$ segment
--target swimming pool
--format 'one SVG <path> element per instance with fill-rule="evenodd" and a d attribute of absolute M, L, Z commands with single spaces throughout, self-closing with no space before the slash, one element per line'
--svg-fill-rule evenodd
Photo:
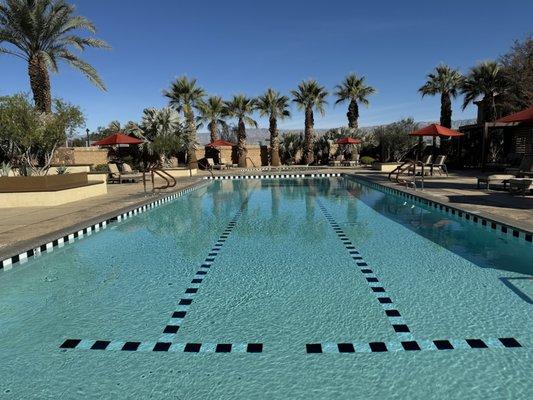
<path fill-rule="evenodd" d="M 169 203 L 108 226 L 96 233 L 0 273 L 0 398 L 141 398 L 214 399 L 495 398 L 532 398 L 532 353 L 533 252 L 532 243 L 376 189 L 363 182 L 340 177 L 317 179 L 311 178 L 213 181 Z"/>

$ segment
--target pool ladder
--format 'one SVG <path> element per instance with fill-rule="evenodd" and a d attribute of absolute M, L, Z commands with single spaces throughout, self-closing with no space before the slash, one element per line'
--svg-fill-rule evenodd
<path fill-rule="evenodd" d="M 413 187 L 414 190 L 417 190 L 417 178 L 419 178 L 420 184 L 420 189 L 424 191 L 424 184 L 425 166 L 423 162 L 411 160 L 407 160 L 399 166 L 389 173 L 388 178 L 390 181 L 394 181 L 397 183 L 406 185 L 406 187 Z M 420 175 L 417 174 L 417 167 L 421 167 Z"/>
<path fill-rule="evenodd" d="M 152 186 L 152 193 L 154 193 L 158 190 L 163 190 L 175 187 L 177 183 L 176 179 L 166 171 L 160 168 L 151 168 L 148 172 L 150 175 Z M 164 185 L 156 187 L 155 184 L 155 177 L 156 175 L 163 179 L 166 183 Z M 146 192 L 146 176 L 147 172 L 145 171 L 143 174 L 143 183 L 145 194 Z"/>

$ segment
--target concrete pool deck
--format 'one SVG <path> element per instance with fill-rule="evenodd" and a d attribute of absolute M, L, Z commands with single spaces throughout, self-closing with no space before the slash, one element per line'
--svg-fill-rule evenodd
<path fill-rule="evenodd" d="M 154 195 L 145 195 L 142 183 L 108 185 L 108 194 L 55 207 L 25 207 L 5 209 L 0 208 L 0 260 L 64 235 L 77 229 L 116 215 L 202 181 L 204 177 L 210 176 L 210 172 L 200 171 L 196 177 L 177 179 L 177 187 Z M 251 175 L 321 173 L 346 173 L 441 203 L 456 207 L 529 232 L 533 232 L 533 196 L 514 196 L 506 192 L 481 190 L 476 188 L 476 177 L 480 173 L 472 172 L 451 173 L 449 177 L 429 177 L 425 179 L 425 191 L 409 189 L 389 181 L 386 174 L 363 168 L 327 168 L 311 168 L 280 171 L 258 171 L 250 170 L 245 172 L 238 169 L 215 171 L 213 175 Z"/>

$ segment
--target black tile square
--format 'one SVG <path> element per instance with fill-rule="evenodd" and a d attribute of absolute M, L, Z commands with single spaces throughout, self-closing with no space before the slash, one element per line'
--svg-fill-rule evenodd
<path fill-rule="evenodd" d="M 184 352 L 199 352 L 202 345 L 199 343 L 188 343 L 185 345 Z"/>
<path fill-rule="evenodd" d="M 366 282 L 378 282 L 378 279 L 374 277 L 369 277 L 365 279 L 368 281 Z"/>
<path fill-rule="evenodd" d="M 513 230 L 513 237 L 519 237 L 519 231 L 517 230 Z"/>
<path fill-rule="evenodd" d="M 67 339 L 61 344 L 60 348 L 69 349 L 74 349 L 81 341 L 82 340 L 76 339 Z"/>
<path fill-rule="evenodd" d="M 522 347 L 520 343 L 515 339 L 513 338 L 499 338 L 500 342 L 506 347 Z"/>
<path fill-rule="evenodd" d="M 532 242 L 533 240 L 533 235 L 529 234 L 526 234 L 525 236 L 525 240 L 529 242 Z"/>
<path fill-rule="evenodd" d="M 364 262 L 357 262 L 357 265 L 360 266 L 368 266 L 368 264 Z"/>
<path fill-rule="evenodd" d="M 496 229 L 496 225 L 497 227 L 496 223 L 492 222 L 491 224 L 491 228 L 494 229 Z"/>
<path fill-rule="evenodd" d="M 385 289 L 382 287 L 371 287 L 372 291 L 376 293 L 381 293 L 385 292 Z"/>
<path fill-rule="evenodd" d="M 227 353 L 231 352 L 232 346 L 232 344 L 217 344 L 215 351 L 215 352 L 220 353 Z"/>
<path fill-rule="evenodd" d="M 368 274 L 373 273 L 371 269 L 361 269 L 361 272 L 365 274 Z"/>
<path fill-rule="evenodd" d="M 192 303 L 192 299 L 181 299 L 179 303 L 179 305 L 190 305 Z"/>
<path fill-rule="evenodd" d="M 184 318 L 186 314 L 186 312 L 184 311 L 175 311 L 174 313 L 173 311 L 172 318 Z"/>
<path fill-rule="evenodd" d="M 321 344 L 306 344 L 306 347 L 307 353 L 322 353 L 322 349 Z"/>
<path fill-rule="evenodd" d="M 196 278 L 192 280 L 191 283 L 201 283 L 202 281 L 202 279 L 200 279 Z"/>
<path fill-rule="evenodd" d="M 338 349 L 340 353 L 354 353 L 355 351 L 354 347 L 352 343 L 339 343 L 338 345 Z"/>
<path fill-rule="evenodd" d="M 485 226 L 487 225 L 487 222 L 484 218 L 482 221 L 482 225 Z"/>
<path fill-rule="evenodd" d="M 95 342 L 91 347 L 92 350 L 105 350 L 110 343 L 110 341 L 105 341 L 99 340 Z"/>
<path fill-rule="evenodd" d="M 410 331 L 407 325 L 403 324 L 394 324 L 392 325 L 395 331 L 395 332 L 400 333 L 406 332 L 410 332 Z"/>
<path fill-rule="evenodd" d="M 488 347 L 482 340 L 478 339 L 466 339 L 466 341 L 472 349 L 473 348 L 488 348 Z"/>
<path fill-rule="evenodd" d="M 392 300 L 388 297 L 382 297 L 378 298 L 378 301 L 382 304 L 388 304 L 392 303 Z"/>
<path fill-rule="evenodd" d="M 209 262 L 213 262 L 215 259 L 211 257 L 209 257 L 204 261 Z"/>
<path fill-rule="evenodd" d="M 212 257 L 217 255 L 217 253 L 216 252 L 212 252 L 207 255 Z"/>
<path fill-rule="evenodd" d="M 140 345 L 142 343 L 138 342 L 126 342 L 123 346 L 121 350 L 126 351 L 136 351 Z"/>
<path fill-rule="evenodd" d="M 433 342 L 439 351 L 440 350 L 449 350 L 454 349 L 453 345 L 447 340 L 434 340 Z"/>
<path fill-rule="evenodd" d="M 163 333 L 177 334 L 176 333 L 178 332 L 179 328 L 179 326 L 175 325 L 167 325 L 164 330 Z"/>
<path fill-rule="evenodd" d="M 154 347 L 153 350 L 155 352 L 164 352 L 168 351 L 171 345 L 171 343 L 169 342 L 157 342 Z"/>
<path fill-rule="evenodd" d="M 192 294 L 193 293 L 197 293 L 198 289 L 196 288 L 187 288 L 185 292 L 186 293 Z"/>
<path fill-rule="evenodd" d="M 393 309 L 389 310 L 386 310 L 386 315 L 389 317 L 399 317 L 401 316 L 398 310 L 394 310 Z"/>
<path fill-rule="evenodd" d="M 247 352 L 250 353 L 261 353 L 263 350 L 263 344 L 261 343 L 249 343 L 247 346 Z"/>
<path fill-rule="evenodd" d="M 372 352 L 384 352 L 388 351 L 388 350 L 385 343 L 383 342 L 370 342 L 369 345 Z"/>
<path fill-rule="evenodd" d="M 501 232 L 506 233 L 507 233 L 507 227 L 502 225 L 501 228 Z"/>
<path fill-rule="evenodd" d="M 198 275 L 207 275 L 207 271 L 200 270 L 202 271 L 199 271 L 195 274 Z"/>
<path fill-rule="evenodd" d="M 401 343 L 405 351 L 413 351 L 422 350 L 416 341 L 405 341 Z"/>

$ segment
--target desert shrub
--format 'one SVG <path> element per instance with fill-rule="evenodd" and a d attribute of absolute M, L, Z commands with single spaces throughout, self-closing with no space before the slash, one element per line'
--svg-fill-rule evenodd
<path fill-rule="evenodd" d="M 368 156 L 364 156 L 360 158 L 360 163 L 365 165 L 369 165 L 373 164 L 376 160 L 372 157 Z"/>

